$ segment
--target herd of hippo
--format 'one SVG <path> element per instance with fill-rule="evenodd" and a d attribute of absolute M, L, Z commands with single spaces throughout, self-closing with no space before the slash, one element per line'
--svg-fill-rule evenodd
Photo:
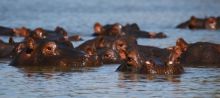
<path fill-rule="evenodd" d="M 75 41 L 82 40 L 79 35 L 69 36 L 67 32 L 61 27 L 58 27 L 53 30 L 46 30 L 42 28 L 37 28 L 33 30 L 24 27 L 18 28 L 11 28 L 0 26 L 0 36 L 9 36 L 9 41 L 7 42 L 0 40 L 0 59 L 10 59 L 11 61 L 10 65 L 18 67 L 26 67 L 33 68 L 38 66 L 47 67 L 54 67 L 65 69 L 88 67 L 95 67 L 100 66 L 104 64 L 120 64 L 116 71 L 132 73 L 149 74 L 167 74 L 171 75 L 176 74 L 182 74 L 184 71 L 184 66 L 191 66 L 195 67 L 199 66 L 212 67 L 220 67 L 220 44 L 205 42 L 188 43 L 182 38 L 177 39 L 175 46 L 164 48 L 160 48 L 152 46 L 146 46 L 137 44 L 137 38 L 165 38 L 168 36 L 160 31 L 159 33 L 142 31 L 136 23 L 132 24 L 122 25 L 118 23 L 113 24 L 103 25 L 98 22 L 94 24 L 94 33 L 91 35 L 96 37 L 95 38 L 87 41 L 75 48 L 70 41 Z M 189 20 L 185 22 L 178 25 L 177 28 L 202 29 L 212 29 L 212 30 L 220 28 L 220 17 L 210 17 L 203 19 L 192 16 Z M 24 40 L 20 42 L 16 42 L 13 40 L 13 36 L 19 36 L 24 37 Z"/>

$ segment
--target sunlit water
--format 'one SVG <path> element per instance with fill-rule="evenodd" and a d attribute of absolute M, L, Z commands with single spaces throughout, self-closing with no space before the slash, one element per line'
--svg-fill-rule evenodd
<path fill-rule="evenodd" d="M 37 27 L 43 27 L 47 29 L 53 29 L 58 25 L 63 27 L 72 34 L 80 34 L 85 40 L 93 38 L 89 36 L 92 32 L 92 27 L 95 22 L 98 21 L 104 24 L 118 22 L 123 24 L 130 23 L 138 23 L 141 29 L 148 31 L 165 32 L 169 37 L 165 39 L 138 39 L 139 44 L 149 45 L 161 47 L 166 47 L 174 45 L 177 38 L 182 37 L 191 43 L 199 41 L 207 41 L 216 43 L 220 43 L 220 31 L 202 30 L 195 31 L 175 29 L 175 26 L 179 23 L 188 19 L 192 14 L 199 17 L 212 16 L 220 16 L 220 0 L 113 0 L 109 1 L 97 0 L 47 0 L 47 2 L 44 0 L 1 0 L 0 7 L 0 25 L 11 27 L 17 27 L 26 26 L 33 29 Z M 115 69 L 120 65 L 105 65 L 101 67 L 91 68 L 87 68 L 79 70 L 75 70 L 66 72 L 48 71 L 43 71 L 39 72 L 33 71 L 26 71 L 25 69 L 8 66 L 11 61 L 0 61 L 0 98 L 67 98 L 71 97 L 86 98 L 100 97 L 101 98 L 124 98 L 157 97 L 165 97 L 169 98 L 174 97 L 182 97 L 186 98 L 193 97 L 202 97 L 207 98 L 220 97 L 220 68 L 185 68 L 185 73 L 179 76 L 155 76 L 134 74 L 130 74 L 115 72 Z M 74 46 L 78 45 L 83 42 L 73 42 Z M 1 37 L 5 42 L 9 39 L 6 37 Z M 21 38 L 16 38 L 16 42 L 22 40 Z"/>

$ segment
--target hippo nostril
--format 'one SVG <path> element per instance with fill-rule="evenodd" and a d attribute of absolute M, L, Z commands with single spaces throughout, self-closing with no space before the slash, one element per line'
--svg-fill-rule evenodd
<path fill-rule="evenodd" d="M 52 50 L 52 48 L 50 47 L 48 47 L 47 50 Z"/>

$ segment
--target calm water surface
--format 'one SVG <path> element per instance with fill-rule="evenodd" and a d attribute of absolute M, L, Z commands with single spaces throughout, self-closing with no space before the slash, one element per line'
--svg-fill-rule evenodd
<path fill-rule="evenodd" d="M 220 16 L 220 0 L 137 0 L 113 0 L 109 1 L 97 0 L 47 0 L 47 2 L 44 0 L 1 0 L 0 7 L 0 25 L 11 27 L 17 27 L 26 26 L 33 29 L 37 27 L 43 27 L 49 29 L 53 29 L 57 26 L 61 26 L 63 27 L 72 34 L 80 34 L 85 40 L 93 38 L 89 36 L 92 32 L 92 27 L 94 22 L 98 21 L 104 24 L 119 22 L 123 24 L 130 23 L 138 23 L 141 29 L 148 31 L 153 31 L 157 32 L 161 31 L 166 33 L 169 37 L 165 39 L 138 39 L 138 44 L 151 45 L 161 47 L 166 47 L 174 45 L 177 38 L 181 37 L 185 38 L 188 42 L 207 41 L 215 43 L 220 43 L 220 31 L 202 30 L 195 31 L 175 29 L 174 27 L 179 23 L 188 19 L 192 14 L 199 17 L 212 16 Z M 11 61 L 0 60 L 0 98 L 68 98 L 72 97 L 85 98 L 95 98 L 99 97 L 104 98 L 119 98 L 164 97 L 168 98 L 175 97 L 181 97 L 188 98 L 192 97 L 215 98 L 220 98 L 220 68 L 185 68 L 185 73 L 179 76 L 159 76 L 119 73 L 114 70 L 120 65 L 105 65 L 101 67 L 79 69 L 66 72 L 50 70 L 36 71 L 13 67 L 8 65 Z M 73 44 L 76 46 L 83 42 L 74 42 Z M 0 37 L 5 41 L 7 41 L 8 37 Z M 21 38 L 16 38 L 17 42 L 21 40 Z"/>

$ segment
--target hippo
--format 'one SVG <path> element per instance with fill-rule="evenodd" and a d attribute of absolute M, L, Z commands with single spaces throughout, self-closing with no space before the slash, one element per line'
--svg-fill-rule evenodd
<path fill-rule="evenodd" d="M 75 48 L 81 50 L 85 52 L 89 55 L 95 55 L 106 60 L 102 60 L 104 64 L 109 64 L 109 62 L 114 63 L 119 63 L 122 58 L 123 60 L 123 53 L 128 45 L 133 43 L 137 43 L 136 40 L 136 38 L 132 37 L 124 37 L 126 36 L 120 37 L 104 36 L 100 36 L 93 39 L 87 41 Z"/>
<path fill-rule="evenodd" d="M 27 43 L 26 41 L 26 47 L 11 61 L 10 65 L 19 67 L 32 66 L 41 66 L 62 67 L 62 68 L 66 66 L 67 67 L 71 67 L 75 68 L 80 67 L 90 67 L 99 66 L 101 65 L 92 59 L 94 58 L 90 58 L 87 54 L 82 51 L 66 46 L 61 43 L 54 41 L 43 40 L 38 42 L 35 42 L 33 39 L 29 39 Z"/>
<path fill-rule="evenodd" d="M 138 25 L 134 23 L 135 24 L 128 24 L 124 26 L 122 26 L 122 25 L 118 23 L 112 24 L 106 24 L 108 25 L 103 26 L 98 22 L 96 22 L 93 27 L 94 31 L 93 36 L 98 36 L 102 35 L 107 36 L 124 36 L 122 35 L 133 36 L 139 38 L 165 38 L 167 37 L 164 33 L 160 32 L 158 33 L 154 32 L 150 32 L 142 31 L 140 30 Z"/>
<path fill-rule="evenodd" d="M 126 53 L 126 58 L 116 70 L 116 71 L 121 72 L 135 73 L 142 74 L 152 74 L 167 75 L 171 75 L 182 74 L 184 71 L 183 67 L 180 65 L 175 64 L 177 63 L 168 64 L 170 63 L 166 63 L 170 61 L 165 61 L 160 58 L 152 56 L 145 55 L 144 52 L 140 51 L 139 52 L 138 46 L 133 46 L 128 49 Z"/>
<path fill-rule="evenodd" d="M 25 27 L 17 28 L 12 28 L 0 26 L 0 35 L 9 36 L 17 36 L 26 37 L 24 38 L 28 37 L 32 37 L 36 39 L 41 39 L 46 38 L 52 40 L 64 40 L 75 41 L 79 41 L 83 39 L 78 35 L 74 35 L 70 36 L 69 37 L 65 29 L 59 26 L 56 27 L 54 31 L 52 30 L 47 30 L 40 27 L 37 28 L 33 30 L 29 29 Z"/>
<path fill-rule="evenodd" d="M 3 36 L 18 36 L 25 37 L 29 36 L 31 30 L 25 27 L 17 28 L 10 28 L 8 27 L 0 26 L 0 35 Z"/>
<path fill-rule="evenodd" d="M 176 46 L 174 46 L 172 50 L 173 50 L 171 57 L 171 61 L 178 61 L 180 65 L 181 64 L 185 66 L 196 67 L 204 66 L 202 67 L 220 67 L 220 45 L 218 44 L 207 42 L 202 42 L 190 43 L 190 44 L 186 42 L 183 38 L 179 38 L 178 40 L 177 38 Z"/>
<path fill-rule="evenodd" d="M 220 17 L 212 17 L 202 18 L 198 18 L 195 16 L 191 16 L 191 18 L 185 22 L 182 23 L 176 26 L 176 28 L 180 28 L 185 29 L 185 28 L 194 29 L 202 29 L 215 30 L 220 28 Z"/>

